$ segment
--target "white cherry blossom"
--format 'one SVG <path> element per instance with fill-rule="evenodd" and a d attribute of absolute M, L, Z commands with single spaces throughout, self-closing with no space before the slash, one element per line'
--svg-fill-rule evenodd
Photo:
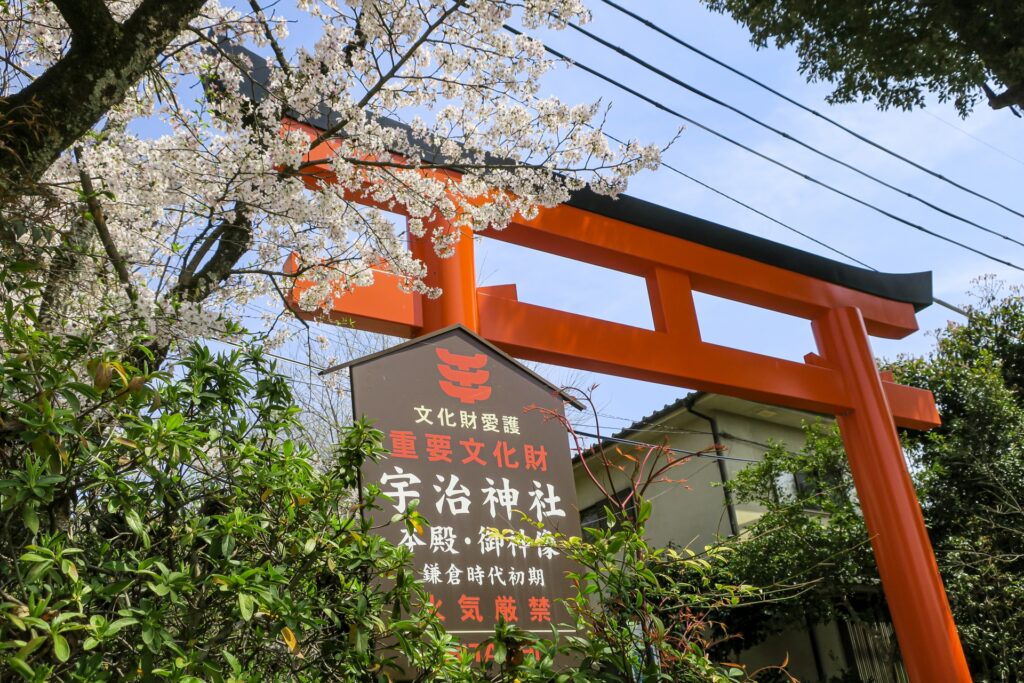
<path fill-rule="evenodd" d="M 440 220 L 479 231 L 505 228 L 517 213 L 530 219 L 540 207 L 557 205 L 586 184 L 600 193 L 621 193 L 630 174 L 659 164 L 659 148 L 634 142 L 612 147 L 598 128 L 598 104 L 573 105 L 539 95 L 539 80 L 552 66 L 538 40 L 502 30 L 506 22 L 530 29 L 588 20 L 580 0 L 299 0 L 293 9 L 270 4 L 258 12 L 241 3 L 210 1 L 120 104 L 45 173 L 44 184 L 52 195 L 24 197 L 22 211 L 46 214 L 57 226 L 46 248 L 80 240 L 87 256 L 74 275 L 76 296 L 63 299 L 60 323 L 72 330 L 97 325 L 99 310 L 141 323 L 158 345 L 202 337 L 230 337 L 242 329 L 273 328 L 295 274 L 313 283 L 298 302 L 307 311 L 329 306 L 333 298 L 374 283 L 375 267 L 395 273 L 404 288 L 434 297 L 443 293 L 424 285 L 425 266 L 411 254 L 405 233 L 430 236 L 439 255 L 451 254 L 453 232 L 434 229 Z M 68 51 L 70 33 L 54 3 L 38 0 L 0 2 L 0 48 L 4 52 L 0 96 L 18 92 Z M 91 182 L 111 242 L 101 246 L 81 190 L 84 178 Z M 129 17 L 137 1 L 108 0 L 113 17 Z M 318 125 L 320 129 L 282 128 L 282 117 Z M 298 254 L 297 273 L 285 273 L 282 266 L 291 253 Z M 328 140 L 332 153 L 316 159 L 311 148 Z M 363 191 L 378 209 L 353 201 L 353 193 Z M 266 337 L 268 346 L 285 341 L 289 331 Z M 334 182 L 319 182 L 306 173 L 332 174 Z M 409 216 L 408 224 L 397 223 L 387 209 Z M 128 269 L 128 282 L 118 275 L 118 260 Z M 287 36 L 309 36 L 301 45 Z"/>

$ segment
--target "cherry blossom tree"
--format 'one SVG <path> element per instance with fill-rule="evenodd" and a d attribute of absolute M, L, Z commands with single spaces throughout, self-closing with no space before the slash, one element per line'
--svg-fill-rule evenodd
<path fill-rule="evenodd" d="M 611 195 L 623 190 L 630 174 L 658 165 L 660 149 L 634 142 L 612 148 L 599 128 L 600 104 L 571 105 L 539 96 L 541 76 L 553 66 L 536 39 L 504 31 L 506 21 L 528 29 L 553 28 L 588 17 L 579 0 L 298 0 L 293 7 L 192 0 L 12 0 L 1 4 L 0 174 L 4 176 L 0 244 L 3 255 L 31 259 L 49 270 L 42 316 L 51 329 L 103 331 L 115 339 L 120 325 L 143 325 L 153 340 L 149 348 L 158 364 L 177 339 L 236 335 L 258 302 L 283 312 L 282 300 L 296 275 L 315 282 L 299 303 L 311 311 L 335 294 L 372 283 L 372 268 L 384 264 L 407 288 L 438 296 L 423 284 L 424 265 L 410 254 L 405 233 L 432 238 L 439 255 L 451 251 L 453 228 L 503 229 L 516 214 L 528 217 L 584 188 Z M 283 272 L 284 259 L 295 251 L 304 257 L 295 273 Z M 327 169 L 335 183 L 313 181 L 311 168 Z M 407 225 L 397 227 L 383 207 L 407 214 Z M 288 38 L 290 29 L 312 37 L 299 46 Z M 375 209 L 352 200 L 358 192 L 372 199 Z"/>

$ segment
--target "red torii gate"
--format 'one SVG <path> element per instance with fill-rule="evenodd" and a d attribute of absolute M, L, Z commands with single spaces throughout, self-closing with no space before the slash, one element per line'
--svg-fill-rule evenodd
<path fill-rule="evenodd" d="M 650 330 L 519 302 L 514 285 L 476 287 L 473 235 L 463 231 L 452 258 L 439 259 L 428 238 L 411 238 L 411 251 L 428 266 L 427 283 L 444 291 L 438 300 L 400 291 L 395 276 L 379 269 L 374 285 L 334 298 L 327 316 L 304 313 L 295 303 L 310 283 L 298 279 L 290 295 L 292 308 L 300 317 L 353 322 L 360 329 L 412 338 L 458 323 L 474 331 L 515 357 L 718 393 L 836 416 L 839 425 L 906 668 L 914 683 L 969 682 L 970 677 L 895 426 L 925 430 L 941 424 L 931 392 L 897 384 L 877 370 L 867 335 L 898 339 L 917 331 L 915 309 L 931 304 L 931 274 L 895 275 L 874 273 L 806 253 L 628 197 L 612 200 L 584 192 L 567 204 L 541 211 L 534 220 L 517 219 L 504 231 L 487 231 L 485 236 L 635 275 L 646 280 L 655 329 Z M 702 341 L 691 293 L 699 291 L 810 320 L 819 350 L 798 363 Z M 328 163 L 304 168 L 310 188 L 335 180 Z M 307 160 L 330 159 L 333 145 L 326 141 L 307 154 Z M 285 119 L 284 129 L 301 128 L 314 140 L 322 129 Z M 456 229 L 441 219 L 427 225 L 427 231 Z M 352 191 L 351 200 L 375 206 L 369 196 Z M 295 273 L 296 257 L 291 257 L 285 269 Z"/>

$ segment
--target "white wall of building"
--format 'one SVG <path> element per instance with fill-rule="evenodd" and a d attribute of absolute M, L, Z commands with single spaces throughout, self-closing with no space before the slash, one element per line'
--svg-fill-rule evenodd
<path fill-rule="evenodd" d="M 653 503 L 652 515 L 646 526 L 647 539 L 654 545 L 684 547 L 699 552 L 718 538 L 731 534 L 719 458 L 692 456 L 662 477 L 671 480 L 653 483 L 644 497 Z M 730 478 L 753 461 L 761 461 L 769 443 L 780 442 L 795 450 L 803 446 L 802 422 L 818 419 L 814 415 L 716 395 L 701 395 L 692 408 L 716 420 L 724 456 L 737 460 L 721 459 Z M 839 631 L 835 623 L 815 627 L 817 664 L 812 639 L 806 629 L 796 628 L 773 637 L 744 652 L 741 659 L 751 669 L 780 664 L 788 658 L 787 671 L 799 680 L 818 681 L 818 665 L 828 675 L 839 673 L 846 667 Z M 709 422 L 680 405 L 615 436 L 619 438 L 666 445 L 674 449 L 717 455 Z M 574 469 L 579 509 L 584 510 L 604 501 L 603 495 L 583 465 L 578 461 Z M 614 493 L 629 486 L 626 476 L 616 471 L 606 472 L 598 455 L 592 453 L 586 460 L 594 476 L 606 490 Z M 758 505 L 742 504 L 734 508 L 740 531 L 759 517 L 762 511 Z M 625 444 L 606 443 L 604 452 L 628 469 L 633 463 L 616 455 L 615 446 L 628 450 Z M 657 468 L 667 457 L 680 458 L 681 454 L 662 454 L 652 468 Z M 629 449 L 631 455 L 642 458 L 643 450 Z"/>

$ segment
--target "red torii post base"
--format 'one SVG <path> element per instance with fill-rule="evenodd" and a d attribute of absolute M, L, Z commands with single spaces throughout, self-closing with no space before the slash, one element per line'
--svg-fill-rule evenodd
<path fill-rule="evenodd" d="M 708 391 L 837 416 L 905 666 L 913 683 L 970 683 L 971 679 L 895 427 L 927 429 L 940 424 L 932 393 L 894 383 L 877 372 L 867 335 L 901 338 L 917 330 L 913 305 L 645 227 L 578 206 L 563 205 L 542 211 L 530 222 L 517 217 L 509 228 L 486 236 L 640 276 L 647 281 L 654 331 L 519 302 L 513 285 L 476 288 L 472 234 L 462 234 L 452 258 L 438 258 L 427 238 L 412 239 L 411 249 L 429 268 L 428 284 L 444 290 L 437 300 L 398 291 L 394 276 L 379 270 L 374 286 L 333 298 L 325 314 L 311 315 L 297 308 L 298 296 L 311 285 L 298 279 L 291 294 L 293 311 L 306 318 L 355 324 L 358 328 L 411 338 L 458 323 L 474 331 L 512 355 L 522 358 Z M 699 291 L 808 319 L 813 326 L 820 355 L 809 353 L 804 364 L 703 342 L 691 293 Z M 310 188 L 334 179 L 327 164 L 309 168 Z M 330 158 L 327 143 L 309 154 L 310 159 Z M 314 137 L 318 130 L 288 121 L 285 127 L 301 127 Z M 375 202 L 354 192 L 351 199 L 371 205 Z M 294 270 L 295 255 L 285 267 Z"/>
<path fill-rule="evenodd" d="M 913 486 L 860 312 L 855 308 L 833 309 L 814 322 L 815 337 L 826 361 L 839 370 L 855 408 L 837 418 L 890 611 L 909 675 L 913 681 L 970 681 L 970 677 Z"/>

